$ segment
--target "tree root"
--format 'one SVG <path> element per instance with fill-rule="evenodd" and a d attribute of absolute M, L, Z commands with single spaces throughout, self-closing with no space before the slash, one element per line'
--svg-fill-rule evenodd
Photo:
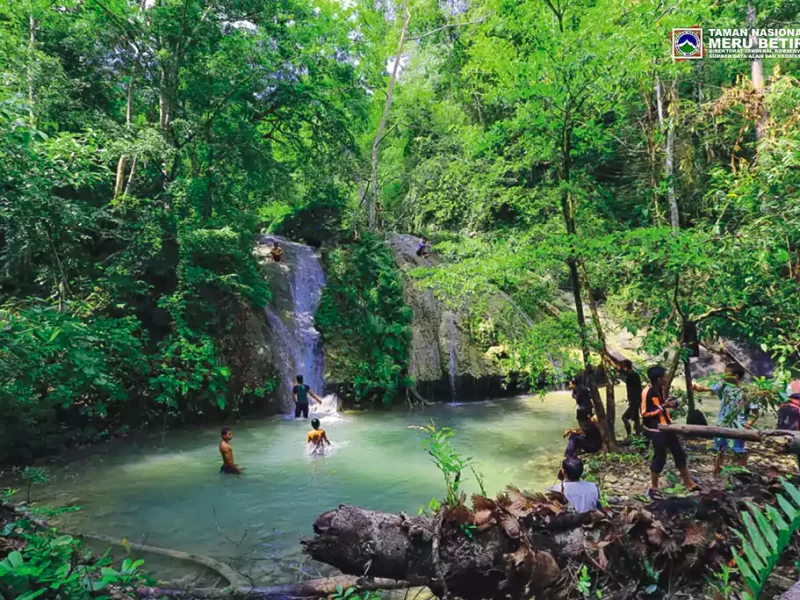
<path fill-rule="evenodd" d="M 238 588 L 252 588 L 252 582 L 242 574 L 226 563 L 207 557 L 175 550 L 141 544 L 129 544 L 133 549 L 142 552 L 169 557 L 178 560 L 194 563 L 217 573 L 228 581 L 231 586 Z M 82 533 L 73 535 L 73 537 L 89 539 L 114 545 L 126 547 L 122 540 L 108 536 L 96 534 Z"/>
<path fill-rule="evenodd" d="M 350 576 L 337 576 L 294 584 L 265 587 L 247 586 L 243 587 L 213 588 L 189 590 L 148 587 L 137 588 L 136 593 L 142 599 L 156 598 L 195 599 L 200 598 L 204 599 L 233 598 L 274 600 L 289 598 L 312 598 L 329 596 L 336 593 L 339 587 L 343 589 L 354 588 L 359 591 L 371 591 L 401 589 L 414 587 L 419 584 L 411 581 L 376 578 L 366 578 Z"/>

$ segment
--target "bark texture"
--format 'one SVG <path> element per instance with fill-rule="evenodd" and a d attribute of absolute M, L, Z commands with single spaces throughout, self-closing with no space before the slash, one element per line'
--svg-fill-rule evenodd
<path fill-rule="evenodd" d="M 415 585 L 426 585 L 441 598 L 456 597 L 467 600 L 532 598 L 550 600 L 581 597 L 573 585 L 576 566 L 587 565 L 593 581 L 603 581 L 605 598 L 642 598 L 638 591 L 650 587 L 653 570 L 667 575 L 661 581 L 675 597 L 704 597 L 708 579 L 738 551 L 739 541 L 734 531 L 741 527 L 740 514 L 749 502 L 760 504 L 773 503 L 782 486 L 778 480 L 751 473 L 736 474 L 734 490 L 714 490 L 685 497 L 669 497 L 645 502 L 621 499 L 608 510 L 577 514 L 567 511 L 565 499 L 556 493 L 532 495 L 510 488 L 494 500 L 474 495 L 472 510 L 461 504 L 433 517 L 414 517 L 376 512 L 345 505 L 321 515 L 314 524 L 315 537 L 302 542 L 306 553 L 349 574 L 415 581 Z"/>

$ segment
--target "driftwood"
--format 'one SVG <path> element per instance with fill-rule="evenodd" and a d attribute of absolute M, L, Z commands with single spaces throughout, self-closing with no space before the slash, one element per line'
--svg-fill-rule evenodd
<path fill-rule="evenodd" d="M 713 426 L 687 425 L 676 425 L 659 425 L 658 431 L 672 432 L 682 436 L 709 439 L 720 437 L 761 443 L 772 447 L 782 453 L 791 454 L 800 454 L 800 432 L 784 430 L 769 430 L 741 429 Z"/>
<path fill-rule="evenodd" d="M 328 578 L 307 581 L 295 584 L 265 587 L 254 586 L 198 589 L 189 590 L 152 587 L 141 587 L 136 589 L 137 597 L 144 599 L 157 598 L 194 599 L 201 598 L 205 599 L 234 598 L 274 600 L 286 598 L 315 598 L 326 597 L 336 593 L 339 587 L 345 590 L 351 588 L 361 591 L 392 590 L 414 587 L 414 582 L 347 576 L 337 576 Z"/>
<path fill-rule="evenodd" d="M 129 547 L 136 551 L 168 557 L 182 561 L 194 563 L 217 573 L 227 580 L 231 586 L 238 588 L 253 588 L 251 581 L 228 564 L 208 557 L 154 546 L 139 544 L 124 544 L 122 540 L 108 536 L 96 534 L 81 533 L 72 535 L 74 537 L 88 539 L 125 547 Z"/>

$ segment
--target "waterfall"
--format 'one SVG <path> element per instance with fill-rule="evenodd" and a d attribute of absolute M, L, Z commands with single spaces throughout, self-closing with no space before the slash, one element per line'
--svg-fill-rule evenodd
<path fill-rule="evenodd" d="M 455 342 L 456 344 L 456 331 L 455 314 L 451 312 L 449 316 L 449 378 L 452 400 L 456 401 L 456 379 L 457 359 Z"/>
<path fill-rule="evenodd" d="M 284 251 L 284 260 L 279 264 L 267 259 L 268 268 L 274 271 L 272 280 L 273 300 L 266 310 L 266 316 L 272 332 L 273 353 L 281 376 L 280 392 L 282 399 L 281 405 L 284 410 L 291 409 L 291 391 L 297 374 L 303 375 L 305 384 L 309 385 L 312 391 L 324 401 L 313 413 L 335 414 L 338 407 L 338 400 L 335 395 L 324 396 L 324 358 L 320 333 L 315 329 L 313 318 L 321 297 L 322 289 L 325 284 L 325 275 L 319 258 L 312 247 L 291 242 L 279 237 L 266 235 L 261 237 L 262 246 L 256 251 L 262 255 L 267 255 L 274 241 L 278 241 Z"/>

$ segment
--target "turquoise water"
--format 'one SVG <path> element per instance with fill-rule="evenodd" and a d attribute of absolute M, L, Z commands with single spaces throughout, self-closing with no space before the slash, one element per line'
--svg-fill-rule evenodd
<path fill-rule="evenodd" d="M 334 453 L 323 458 L 306 456 L 305 439 L 310 423 L 279 418 L 230 424 L 234 432 L 233 445 L 236 462 L 247 469 L 241 477 L 219 474 L 219 429 L 209 427 L 155 434 L 90 448 L 86 458 L 55 469 L 52 484 L 36 491 L 34 499 L 41 504 L 81 505 L 82 511 L 62 516 L 62 526 L 68 530 L 91 532 L 228 560 L 259 583 L 284 583 L 325 573 L 325 567 L 312 562 L 300 554 L 299 540 L 312 535 L 312 523 L 320 513 L 346 503 L 383 511 L 415 513 L 433 497 L 444 497 L 444 481 L 421 446 L 423 433 L 407 426 L 431 423 L 453 427 L 457 433 L 451 440 L 457 450 L 477 461 L 488 493 L 493 495 L 510 483 L 529 490 L 542 490 L 555 482 L 555 474 L 564 449 L 563 431 L 574 426 L 574 403 L 568 392 L 553 392 L 542 398 L 537 396 L 457 405 L 439 405 L 417 412 L 375 412 L 326 417 L 323 425 L 334 445 Z M 175 578 L 175 565 L 165 568 L 162 558 L 144 557 L 159 576 Z M 465 482 L 468 494 L 479 490 L 471 473 Z M 623 388 L 618 388 L 617 398 L 624 398 Z"/>

